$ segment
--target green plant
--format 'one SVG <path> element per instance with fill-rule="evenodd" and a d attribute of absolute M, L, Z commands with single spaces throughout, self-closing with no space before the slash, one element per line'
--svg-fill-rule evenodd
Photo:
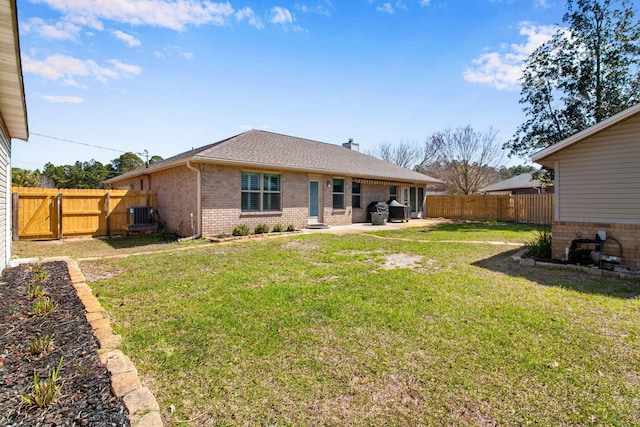
<path fill-rule="evenodd" d="M 261 234 L 268 233 L 270 228 L 269 227 L 268 225 L 264 224 L 260 223 L 262 224 L 257 224 L 254 230 L 255 234 Z"/>
<path fill-rule="evenodd" d="M 249 229 L 247 225 L 245 224 L 240 224 L 234 228 L 232 232 L 233 236 L 247 236 L 249 233 Z"/>
<path fill-rule="evenodd" d="M 36 406 L 41 408 L 48 407 L 56 397 L 61 387 L 57 383 L 58 376 L 63 362 L 63 357 L 61 357 L 58 366 L 50 374 L 46 382 L 39 379 L 35 370 L 34 371 L 34 376 L 33 380 L 34 386 L 34 392 L 29 396 L 22 395 L 21 397 L 23 401 L 32 406 Z"/>
<path fill-rule="evenodd" d="M 53 310 L 54 306 L 52 301 L 48 297 L 44 297 L 44 298 L 37 301 L 33 304 L 33 311 L 36 315 L 43 316 L 50 314 Z"/>
<path fill-rule="evenodd" d="M 45 281 L 49 278 L 49 271 L 45 270 L 41 270 L 36 272 L 35 276 L 33 278 L 33 282 L 36 283 L 41 283 Z"/>
<path fill-rule="evenodd" d="M 289 224 L 286 230 L 288 232 L 292 232 L 296 230 L 295 226 L 293 224 Z"/>
<path fill-rule="evenodd" d="M 40 299 L 44 294 L 44 290 L 42 286 L 34 284 L 29 284 L 27 288 L 27 294 L 29 298 L 29 299 L 34 300 Z"/>
<path fill-rule="evenodd" d="M 526 245 L 528 250 L 528 254 L 535 257 L 544 258 L 551 258 L 552 252 L 552 234 L 550 230 L 545 229 L 538 232 L 534 239 L 530 240 Z"/>
<path fill-rule="evenodd" d="M 272 230 L 274 232 L 282 232 L 283 230 L 283 226 L 280 224 L 275 224 Z"/>
<path fill-rule="evenodd" d="M 89 376 L 94 366 L 94 364 L 95 360 L 91 360 L 93 361 L 86 366 L 85 366 L 73 360 L 73 364 L 76 369 L 77 369 L 81 376 L 85 378 Z"/>
<path fill-rule="evenodd" d="M 37 355 L 46 352 L 51 342 L 52 337 L 52 333 L 47 333 L 38 337 L 33 341 L 29 345 L 29 352 L 33 355 Z"/>

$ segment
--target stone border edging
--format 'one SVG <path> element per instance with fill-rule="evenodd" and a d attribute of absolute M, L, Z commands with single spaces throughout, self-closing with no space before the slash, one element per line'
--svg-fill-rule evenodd
<path fill-rule="evenodd" d="M 129 414 L 129 420 L 132 427 L 164 427 L 157 401 L 149 389 L 143 386 L 139 379 L 137 370 L 130 359 L 119 350 L 121 337 L 115 334 L 110 325 L 110 321 L 101 305 L 86 282 L 83 274 L 78 265 L 77 261 L 65 259 L 71 280 L 72 285 L 85 308 L 87 319 L 99 344 L 98 356 L 101 362 L 105 365 L 111 376 L 111 389 L 115 396 L 121 399 Z"/>
<path fill-rule="evenodd" d="M 622 279 L 640 279 L 640 275 L 628 272 L 595 268 L 574 264 L 566 264 L 537 261 L 532 258 L 523 257 L 527 254 L 528 249 L 524 248 L 511 257 L 514 262 L 524 266 L 531 266 L 552 267 L 564 269 L 569 269 L 582 271 L 590 274 L 594 276 L 603 276 L 603 275 L 615 277 Z"/>

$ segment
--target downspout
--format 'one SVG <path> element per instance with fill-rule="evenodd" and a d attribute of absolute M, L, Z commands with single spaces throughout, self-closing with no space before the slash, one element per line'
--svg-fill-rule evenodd
<path fill-rule="evenodd" d="M 201 172 L 199 168 L 192 166 L 191 161 L 187 161 L 186 166 L 190 169 L 196 172 L 197 178 L 197 193 L 196 232 L 193 236 L 191 236 L 179 239 L 179 241 L 193 240 L 201 237 L 201 219 L 202 215 L 201 192 Z"/>

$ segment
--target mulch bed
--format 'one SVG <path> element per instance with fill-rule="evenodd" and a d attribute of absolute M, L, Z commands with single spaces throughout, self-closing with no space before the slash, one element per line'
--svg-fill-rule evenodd
<path fill-rule="evenodd" d="M 71 284 L 66 264 L 62 262 L 41 263 L 40 271 L 49 272 L 36 276 L 39 272 L 30 265 L 4 269 L 0 285 L 0 426 L 129 426 L 128 415 L 121 401 L 114 396 L 110 389 L 110 375 L 97 356 L 98 344 L 86 319 L 84 308 Z M 34 391 L 34 369 L 41 381 L 45 381 L 62 357 L 63 361 L 57 383 L 61 386 L 56 398 L 48 408 L 33 407 L 22 400 L 22 396 L 30 396 Z M 53 312 L 45 316 L 38 316 L 33 313 L 34 300 L 29 300 L 27 287 L 37 279 L 44 290 L 44 295 L 51 299 L 54 307 Z M 32 355 L 28 347 L 35 339 L 49 333 L 53 336 L 47 351 L 38 355 Z"/>

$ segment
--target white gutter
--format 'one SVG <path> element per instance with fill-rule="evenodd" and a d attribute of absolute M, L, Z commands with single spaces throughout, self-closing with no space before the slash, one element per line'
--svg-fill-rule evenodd
<path fill-rule="evenodd" d="M 193 236 L 183 238 L 178 241 L 191 240 L 200 238 L 202 233 L 201 226 L 202 220 L 201 222 L 202 215 L 201 190 L 202 186 L 201 181 L 201 173 L 200 169 L 192 166 L 191 161 L 187 161 L 186 166 L 190 169 L 196 172 L 197 178 L 197 193 L 196 232 Z"/>

